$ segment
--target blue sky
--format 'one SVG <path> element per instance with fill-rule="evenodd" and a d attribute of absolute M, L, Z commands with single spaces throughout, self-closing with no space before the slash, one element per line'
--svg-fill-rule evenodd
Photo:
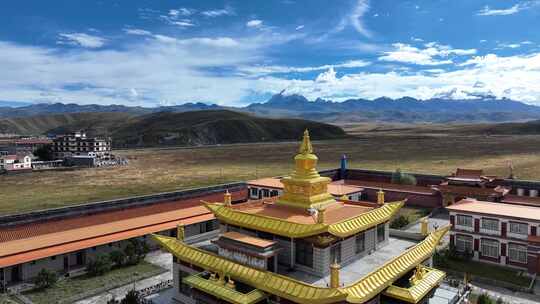
<path fill-rule="evenodd" d="M 21 1 L 0 2 L 0 100 L 9 101 L 114 104 L 151 106 L 201 102 L 238 106 L 266 100 L 270 96 L 283 90 L 288 94 L 299 93 L 311 99 L 319 97 L 339 101 L 351 98 L 365 98 L 413 96 L 420 99 L 439 98 L 473 98 L 484 95 L 510 98 L 540 105 L 540 1 L 428 0 L 424 1 L 364 0 L 184 1 L 82 1 Z"/>

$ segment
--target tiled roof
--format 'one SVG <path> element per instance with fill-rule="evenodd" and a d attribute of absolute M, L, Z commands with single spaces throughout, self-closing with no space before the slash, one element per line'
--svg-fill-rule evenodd
<path fill-rule="evenodd" d="M 489 188 L 471 187 L 467 186 L 445 185 L 438 185 L 433 187 L 444 193 L 449 193 L 458 194 L 466 196 L 472 196 L 476 195 L 481 196 L 502 196 L 509 190 L 501 187 L 497 188 Z"/>
<path fill-rule="evenodd" d="M 265 299 L 267 296 L 265 293 L 257 289 L 245 294 L 228 287 L 221 282 L 217 281 L 208 280 L 203 278 L 199 275 L 191 275 L 191 276 L 184 278 L 183 282 L 193 287 L 206 293 L 214 296 L 220 299 L 225 299 L 228 303 L 239 304 L 252 304 L 257 303 Z"/>
<path fill-rule="evenodd" d="M 478 213 L 481 214 L 492 215 L 496 217 L 508 217 L 526 219 L 540 221 L 540 208 L 536 207 L 516 205 L 501 203 L 489 202 L 472 199 L 464 199 L 456 203 L 446 207 L 449 211 L 460 212 Z"/>
<path fill-rule="evenodd" d="M 371 295 L 377 294 L 381 292 L 397 279 L 401 277 L 418 265 L 432 256 L 438 244 L 442 238 L 450 230 L 450 224 L 432 232 L 424 240 L 393 259 L 350 286 L 342 289 L 348 294 L 347 301 L 355 303 L 362 303 Z"/>
<path fill-rule="evenodd" d="M 246 235 L 238 232 L 232 231 L 221 234 L 221 237 L 233 240 L 239 242 L 251 245 L 258 247 L 265 248 L 274 245 L 276 242 L 259 238 Z"/>
<path fill-rule="evenodd" d="M 33 237 L 58 232 L 103 224 L 121 220 L 125 220 L 153 214 L 157 214 L 197 206 L 201 206 L 200 200 L 203 199 L 221 201 L 224 194 L 218 193 L 199 197 L 179 200 L 154 204 L 147 206 L 111 211 L 82 216 L 66 218 L 58 220 L 54 220 L 10 227 L 0 228 L 0 246 L 5 242 Z M 233 200 L 246 198 L 247 194 L 247 190 L 242 191 L 232 192 Z"/>
<path fill-rule="evenodd" d="M 386 182 L 379 182 L 359 180 L 347 179 L 342 181 L 333 182 L 333 184 L 343 183 L 346 185 L 355 185 L 363 188 L 374 189 L 381 189 L 384 191 L 389 191 L 411 193 L 425 195 L 433 195 L 437 192 L 429 187 L 421 186 L 408 185 L 394 184 Z"/>
<path fill-rule="evenodd" d="M 501 202 L 509 204 L 523 205 L 534 206 L 540 207 L 540 197 L 520 196 L 519 195 L 507 194 L 502 198 Z"/>
<path fill-rule="evenodd" d="M 401 300 L 410 303 L 417 303 L 421 301 L 433 288 L 439 285 L 446 275 L 445 273 L 439 270 L 431 268 L 423 267 L 427 272 L 423 278 L 415 285 L 409 288 L 405 288 L 392 285 L 387 288 L 384 292 L 384 294 L 393 298 Z"/>
<path fill-rule="evenodd" d="M 352 213 L 345 218 L 333 223 L 317 223 L 312 219 L 310 223 L 302 222 L 295 218 L 295 212 L 305 212 L 305 211 L 292 208 L 285 212 L 274 213 L 250 212 L 249 209 L 239 209 L 227 207 L 222 204 L 215 204 L 206 203 L 205 205 L 220 221 L 234 225 L 271 233 L 283 236 L 298 238 L 306 237 L 328 232 L 340 237 L 345 237 L 359 232 L 368 229 L 388 220 L 403 206 L 404 202 L 386 203 L 384 206 L 366 211 L 366 207 L 360 206 L 348 206 L 358 208 L 362 212 Z M 269 210 L 275 207 L 270 206 L 264 207 L 264 205 L 261 209 L 269 208 Z M 281 209 L 281 206 L 276 206 L 275 208 Z"/>
<path fill-rule="evenodd" d="M 395 281 L 431 256 L 442 238 L 451 227 L 447 226 L 433 232 L 424 240 L 365 276 L 349 286 L 338 288 L 327 288 L 314 286 L 283 275 L 250 267 L 224 258 L 207 251 L 187 245 L 173 238 L 153 234 L 154 239 L 179 259 L 207 270 L 227 275 L 234 279 L 271 294 L 302 304 L 320 304 L 333 303 L 345 301 L 353 303 L 364 303 L 383 291 Z"/>
<path fill-rule="evenodd" d="M 174 228 L 180 223 L 186 225 L 209 220 L 214 218 L 212 214 L 198 202 L 201 197 L 192 199 L 167 203 L 160 203 L 150 206 L 103 213 L 62 220 L 25 225 L 11 228 L 0 229 L 0 235 L 3 239 L 0 243 L 0 267 L 17 264 L 35 259 L 74 251 L 124 239 Z M 247 191 L 233 192 L 233 196 L 245 197 Z M 224 196 L 218 193 L 201 198 L 216 198 Z"/>

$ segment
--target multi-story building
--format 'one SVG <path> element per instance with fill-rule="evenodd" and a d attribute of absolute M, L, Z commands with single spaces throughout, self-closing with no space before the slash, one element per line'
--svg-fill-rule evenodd
<path fill-rule="evenodd" d="M 450 237 L 450 242 L 454 245 L 456 250 L 462 252 L 470 252 L 474 260 L 497 264 L 526 270 L 530 273 L 540 273 L 540 238 L 538 234 L 538 228 L 540 224 L 540 208 L 536 207 L 481 201 L 473 199 L 465 199 L 447 207 L 450 213 L 450 222 L 452 226 Z"/>
<path fill-rule="evenodd" d="M 10 171 L 32 170 L 32 159 L 30 155 L 14 154 L 16 155 L 8 155 L 0 156 L 0 171 L 4 170 L 9 172 Z"/>
<path fill-rule="evenodd" d="M 76 132 L 59 136 L 53 139 L 53 147 L 52 147 L 55 159 L 66 158 L 76 156 L 85 156 L 101 158 L 109 156 L 111 151 L 111 139 L 109 138 L 87 137 L 85 132 Z"/>
<path fill-rule="evenodd" d="M 403 205 L 405 201 L 385 202 L 383 192 L 379 190 L 378 203 L 342 201 L 335 199 L 327 189 L 332 179 L 319 175 L 316 169 L 317 157 L 313 152 L 307 130 L 298 154 L 295 158 L 295 170 L 291 175 L 281 179 L 283 194 L 275 198 L 258 200 L 237 204 L 231 204 L 230 195 L 226 194 L 222 203 L 203 203 L 219 221 L 221 234 L 211 242 L 205 242 L 189 245 L 184 238 L 185 233 L 183 227 L 179 226 L 176 238 L 158 235 L 152 237 L 174 255 L 173 271 L 175 290 L 174 298 L 182 303 L 314 303 L 427 303 L 445 276 L 444 272 L 430 267 L 432 255 L 439 242 L 450 227 L 441 228 L 432 232 L 420 243 L 398 249 L 395 256 L 377 261 L 368 257 L 389 244 L 388 222 Z"/>

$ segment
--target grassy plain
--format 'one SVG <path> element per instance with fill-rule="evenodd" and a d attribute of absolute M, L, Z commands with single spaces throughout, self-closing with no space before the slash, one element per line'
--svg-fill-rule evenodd
<path fill-rule="evenodd" d="M 129 196 L 146 194 L 233 181 L 247 180 L 262 177 L 286 174 L 292 169 L 292 159 L 298 146 L 296 142 L 283 143 L 261 143 L 185 149 L 152 149 L 115 151 L 129 159 L 129 166 L 53 172 L 39 172 L 17 175 L 0 176 L 0 214 L 5 214 Z M 518 135 L 494 136 L 448 133 L 443 126 L 434 130 L 425 125 L 417 128 L 362 125 L 346 126 L 351 138 L 314 142 L 314 149 L 320 160 L 319 169 L 335 168 L 339 166 L 340 155 L 345 154 L 349 157 L 349 167 L 386 170 L 400 168 L 404 171 L 441 174 L 449 174 L 457 167 L 482 168 L 489 174 L 508 175 L 508 161 L 513 161 L 515 175 L 522 179 L 540 179 L 540 135 Z"/>

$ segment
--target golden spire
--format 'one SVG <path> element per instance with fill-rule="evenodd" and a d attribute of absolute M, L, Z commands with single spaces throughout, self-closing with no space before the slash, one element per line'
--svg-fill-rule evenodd
<path fill-rule="evenodd" d="M 228 207 L 230 207 L 232 204 L 232 197 L 231 193 L 229 193 L 228 189 L 227 189 L 224 195 L 224 205 Z"/>
<path fill-rule="evenodd" d="M 377 193 L 377 203 L 380 205 L 384 205 L 385 201 L 385 194 L 381 187 L 380 189 Z"/>
<path fill-rule="evenodd" d="M 331 182 L 330 178 L 320 176 L 316 168 L 318 157 L 313 152 L 313 148 L 310 140 L 309 131 L 306 129 L 300 146 L 297 154 L 294 158 L 295 164 L 295 168 L 291 175 L 283 178 L 281 181 L 284 185 L 284 193 L 277 202 L 283 204 L 306 209 L 313 208 L 318 209 L 329 204 L 336 202 L 332 195 L 327 191 L 327 185 Z"/>
<path fill-rule="evenodd" d="M 312 154 L 313 152 L 313 148 L 311 143 L 308 129 L 307 128 L 304 132 L 303 139 L 298 152 L 305 155 L 308 154 Z"/>

